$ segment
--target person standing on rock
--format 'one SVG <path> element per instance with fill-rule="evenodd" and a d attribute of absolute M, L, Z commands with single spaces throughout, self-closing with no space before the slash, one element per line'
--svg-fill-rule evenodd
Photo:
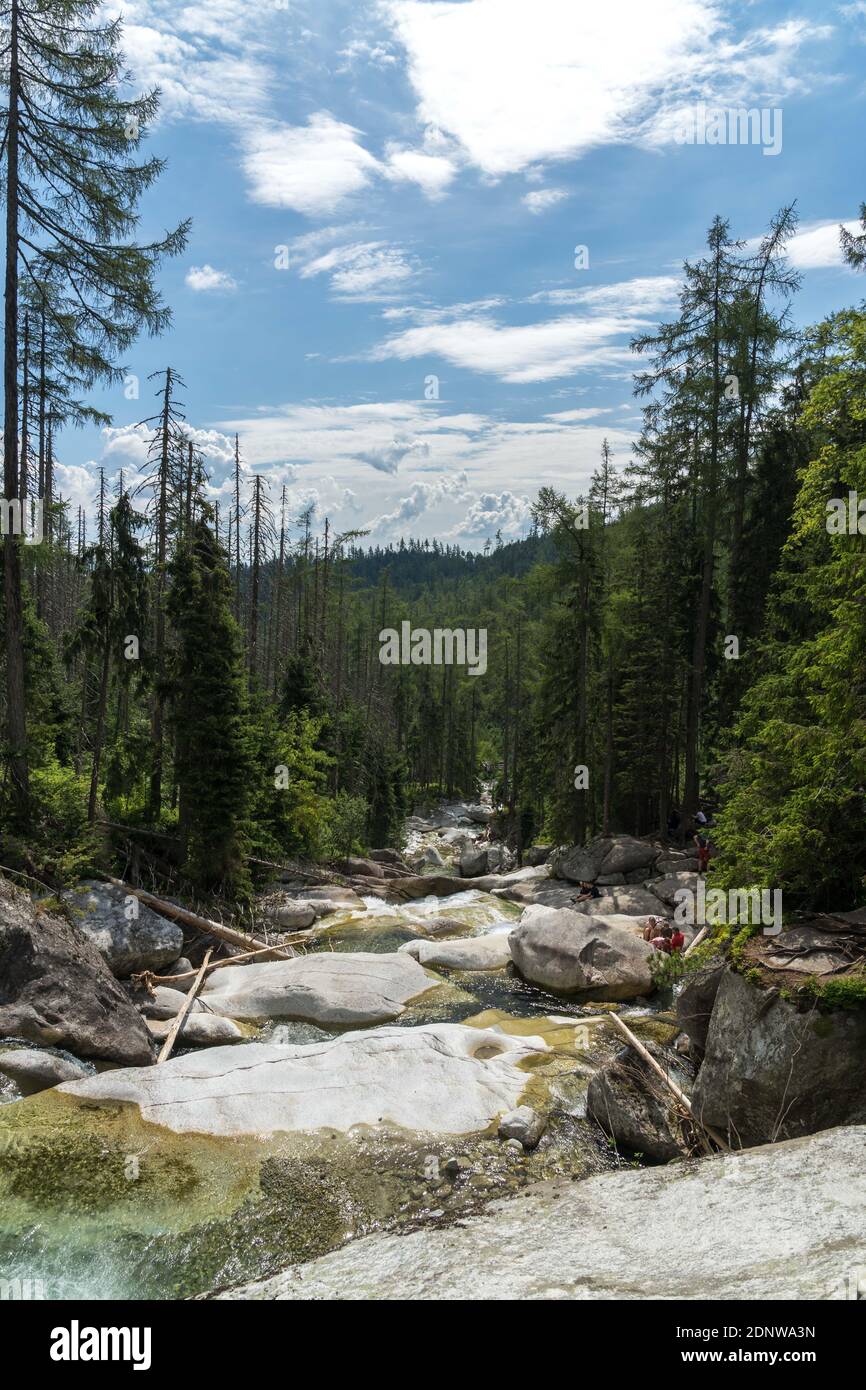
<path fill-rule="evenodd" d="M 685 943 L 685 938 L 679 926 L 675 925 L 672 931 L 670 939 L 671 954 L 680 954 Z"/>
<path fill-rule="evenodd" d="M 705 874 L 708 866 L 709 858 L 709 845 L 706 837 L 700 830 L 692 837 L 698 851 L 698 871 L 699 875 Z"/>

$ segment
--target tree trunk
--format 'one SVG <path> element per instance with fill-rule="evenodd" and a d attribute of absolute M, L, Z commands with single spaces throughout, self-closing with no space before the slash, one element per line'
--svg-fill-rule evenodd
<path fill-rule="evenodd" d="M 17 272 L 19 195 L 18 184 L 19 131 L 18 0 L 12 0 L 9 57 L 7 136 L 5 301 L 4 325 L 5 337 L 4 366 L 4 487 L 7 500 L 15 498 L 18 491 L 18 293 Z M 4 540 L 4 584 L 6 691 L 6 730 L 13 802 L 16 818 L 22 824 L 27 821 L 29 801 L 29 780 L 26 727 L 20 538 L 9 531 Z"/>

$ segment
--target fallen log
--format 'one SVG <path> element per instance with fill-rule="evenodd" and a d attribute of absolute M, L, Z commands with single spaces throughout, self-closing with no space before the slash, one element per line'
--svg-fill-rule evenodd
<path fill-rule="evenodd" d="M 107 874 L 101 874 L 103 879 L 137 899 L 161 915 L 189 926 L 203 934 L 215 936 L 222 941 L 249 949 L 251 945 L 264 951 L 270 951 L 277 959 L 291 959 L 292 955 L 255 937 L 214 922 L 132 886 Z"/>
<path fill-rule="evenodd" d="M 174 975 L 159 975 L 149 971 L 145 971 L 131 977 L 133 982 L 149 989 L 156 985 L 170 985 L 196 977 L 198 973 L 197 968 Z M 241 964 L 262 956 L 271 955 L 278 948 L 265 946 L 254 951 L 244 953 L 221 960 L 211 962 L 206 969 L 208 974 L 220 968 Z M 305 931 L 292 934 L 291 944 L 300 943 L 302 938 L 307 941 L 316 932 L 317 928 L 310 928 Z M 281 944 L 289 944 L 287 937 Z"/>
<path fill-rule="evenodd" d="M 190 1012 L 203 983 L 212 951 L 209 947 L 205 955 L 202 965 L 197 973 L 195 982 L 190 989 L 182 1006 L 173 1022 L 157 1059 L 157 1065 L 164 1063 L 170 1056 L 176 1040 Z"/>
<path fill-rule="evenodd" d="M 701 944 L 706 937 L 710 929 L 709 925 L 705 925 L 697 934 L 689 945 L 682 953 L 683 958 L 687 957 L 697 946 Z"/>
<path fill-rule="evenodd" d="M 645 1063 L 654 1071 L 676 1098 L 696 1127 L 704 1131 L 719 1147 L 728 1152 L 732 1152 L 731 1147 L 723 1137 L 711 1127 L 695 1117 L 690 1100 L 668 1075 L 657 1061 L 617 1014 L 611 1012 L 608 1016 Z"/>

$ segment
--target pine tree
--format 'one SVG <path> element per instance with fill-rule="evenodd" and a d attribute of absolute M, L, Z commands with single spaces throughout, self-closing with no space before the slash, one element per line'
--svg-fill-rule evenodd
<path fill-rule="evenodd" d="M 146 125 L 157 113 L 156 93 L 125 102 L 118 94 L 123 71 L 120 22 L 99 23 L 97 0 L 7 0 L 0 11 L 6 41 L 3 78 L 7 99 L 2 115 L 3 192 L 6 208 L 4 401 L 4 494 L 15 498 L 20 481 L 18 451 L 19 275 L 36 279 L 39 266 L 53 276 L 54 293 L 43 309 L 70 333 L 68 359 L 82 362 L 90 376 L 111 380 L 120 372 L 112 363 L 143 327 L 153 334 L 165 328 L 169 315 L 153 283 L 160 260 L 181 250 L 187 237 L 187 223 L 157 242 L 139 246 L 127 238 L 135 225 L 137 201 L 163 168 L 158 158 L 137 163 L 134 157 Z M 4 540 L 7 755 L 18 817 L 27 819 L 29 782 L 24 683 L 20 538 L 7 535 Z"/>
<path fill-rule="evenodd" d="M 223 553 L 205 520 L 197 520 L 168 567 L 171 584 L 165 603 L 176 643 L 169 662 L 168 682 L 176 747 L 176 771 L 180 800 L 180 821 L 186 848 L 185 872 L 198 889 L 242 897 L 249 891 L 246 821 L 251 792 L 252 766 L 246 728 L 248 705 L 240 632 L 231 612 L 231 584 Z"/>

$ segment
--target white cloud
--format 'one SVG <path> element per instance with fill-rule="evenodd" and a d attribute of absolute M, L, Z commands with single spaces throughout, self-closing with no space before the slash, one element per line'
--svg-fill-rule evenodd
<path fill-rule="evenodd" d="M 426 153 L 419 150 L 389 146 L 386 151 L 387 159 L 386 174 L 390 179 L 415 182 L 428 197 L 434 200 L 443 196 L 447 188 L 457 173 L 457 164 L 446 155 Z"/>
<path fill-rule="evenodd" d="M 562 188 L 547 188 L 529 191 L 521 200 L 530 212 L 535 215 L 539 215 L 569 196 L 568 191 Z"/>
<path fill-rule="evenodd" d="M 471 503 L 464 518 L 453 529 L 450 534 L 454 538 L 467 537 L 492 537 L 498 529 L 504 536 L 514 538 L 526 532 L 531 519 L 531 499 L 526 496 L 518 496 L 507 490 L 498 494 L 487 492 L 481 494 Z"/>
<path fill-rule="evenodd" d="M 365 188 L 382 166 L 357 140 L 358 130 L 323 111 L 311 115 L 306 126 L 267 124 L 250 127 L 243 135 L 243 167 L 250 184 L 250 195 L 255 202 L 274 207 L 286 207 L 311 216 L 328 215 L 349 197 Z"/>
<path fill-rule="evenodd" d="M 379 516 L 369 523 L 369 528 L 373 533 L 385 531 L 398 535 L 401 527 L 428 512 L 432 507 L 448 498 L 463 501 L 471 499 L 466 472 L 462 471 L 456 475 L 440 479 L 431 484 L 422 482 L 414 484 L 408 495 L 401 498 L 391 512 Z"/>
<path fill-rule="evenodd" d="M 636 278 L 604 285 L 541 291 L 529 296 L 527 302 L 540 302 L 558 306 L 569 305 L 583 305 L 592 308 L 620 311 L 642 315 L 661 312 L 678 304 L 682 281 L 676 276 L 650 276 Z"/>
<path fill-rule="evenodd" d="M 288 404 L 186 431 L 207 457 L 212 475 L 210 494 L 224 508 L 233 496 L 234 434 L 239 433 L 245 490 L 253 474 L 262 472 L 271 483 L 274 506 L 278 506 L 282 484 L 287 486 L 287 515 L 293 520 L 307 504 L 314 503 L 319 517 L 329 516 L 335 529 L 374 527 L 377 539 L 396 539 L 403 535 L 453 537 L 472 547 L 500 528 L 507 535 L 519 534 L 526 523 L 528 499 L 536 494 L 540 478 L 570 495 L 585 491 L 598 460 L 603 438 L 607 437 L 618 464 L 629 454 L 635 435 L 629 428 L 592 421 L 590 408 L 563 411 L 539 420 L 507 420 L 470 412 L 448 414 L 443 404 L 417 399 L 341 405 Z M 104 429 L 101 461 L 111 479 L 122 466 L 130 484 L 145 460 L 148 431 L 142 426 L 126 425 Z M 58 472 L 58 485 L 74 504 L 91 508 L 98 479 L 98 463 Z"/>
<path fill-rule="evenodd" d="M 458 366 L 493 375 L 512 383 L 543 381 L 569 375 L 581 369 L 618 366 L 632 358 L 626 346 L 617 346 L 615 341 L 645 326 L 646 321 L 636 316 L 597 315 L 580 318 L 572 316 L 526 325 L 504 325 L 486 317 L 468 317 L 419 325 L 387 338 L 370 353 L 372 360 L 403 359 L 440 356 Z"/>
<path fill-rule="evenodd" d="M 794 268 L 801 270 L 841 266 L 845 264 L 840 245 L 839 221 L 805 225 L 788 242 L 787 251 L 790 262 Z M 854 219 L 841 224 L 851 233 L 859 233 L 862 229 L 858 220 Z"/>
<path fill-rule="evenodd" d="M 613 407 L 581 408 L 544 415 L 546 419 L 551 421 L 577 423 L 592 419 L 600 415 L 613 413 Z"/>
<path fill-rule="evenodd" d="M 208 264 L 199 267 L 193 266 L 189 268 L 185 277 L 185 282 L 188 287 L 197 292 L 216 291 L 231 291 L 237 289 L 237 282 L 226 272 L 218 270 Z"/>
<path fill-rule="evenodd" d="M 401 248 L 382 242 L 365 242 L 336 247 L 306 263 L 299 272 L 302 278 L 310 278 L 326 272 L 330 275 L 332 289 L 339 298 L 356 300 L 376 300 L 386 298 L 396 289 L 401 289 L 417 272 Z"/>
<path fill-rule="evenodd" d="M 402 437 L 394 439 L 390 444 L 359 453 L 357 457 L 379 471 L 395 475 L 401 463 L 412 458 L 426 461 L 430 456 L 430 444 L 423 439 Z"/>
<path fill-rule="evenodd" d="M 459 3 L 384 0 L 384 10 L 406 52 L 420 120 L 446 132 L 458 143 L 468 160 L 493 177 L 526 169 L 535 162 L 574 157 L 602 144 L 654 139 L 668 109 L 700 97 L 708 101 L 789 92 L 807 82 L 799 52 L 806 41 L 829 31 L 798 20 L 753 30 L 737 41 L 731 38 L 720 4 L 710 0 L 609 0 L 600 5 L 578 4 L 573 0 L 533 0 L 530 17 L 525 0 L 463 0 Z"/>

